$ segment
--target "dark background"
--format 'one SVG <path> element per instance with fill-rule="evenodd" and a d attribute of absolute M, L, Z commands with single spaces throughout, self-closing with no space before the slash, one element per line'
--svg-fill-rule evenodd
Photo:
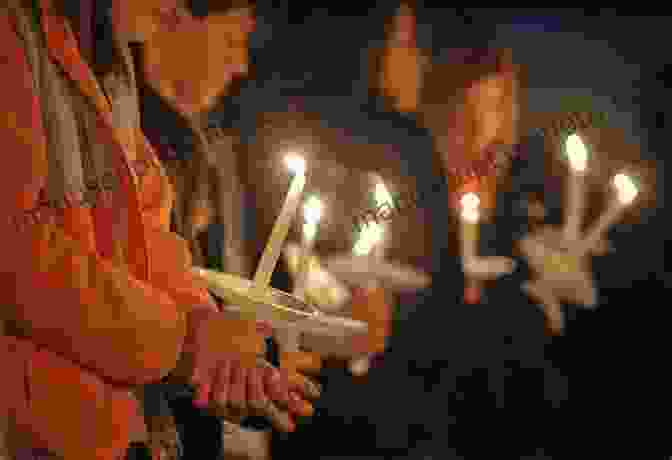
<path fill-rule="evenodd" d="M 277 443 L 276 456 L 299 455 L 309 458 L 355 458 L 364 456 L 423 458 L 508 458 L 598 458 L 633 447 L 638 459 L 659 458 L 672 453 L 672 447 L 659 438 L 665 426 L 656 421 L 666 414 L 669 401 L 662 381 L 667 363 L 666 332 L 668 275 L 664 261 L 667 231 L 663 216 L 663 159 L 669 149 L 665 141 L 667 90 L 664 83 L 671 70 L 662 39 L 672 25 L 669 18 L 621 16 L 612 9 L 549 9 L 543 8 L 418 9 L 418 42 L 438 60 L 450 47 L 512 46 L 516 61 L 526 66 L 528 107 L 532 111 L 558 110 L 566 96 L 591 96 L 596 110 L 607 113 L 609 124 L 624 130 L 628 138 L 640 144 L 642 159 L 654 162 L 657 180 L 652 205 L 629 216 L 609 233 L 617 252 L 594 262 L 600 294 L 600 307 L 595 313 L 569 307 L 567 335 L 550 341 L 538 328 L 538 312 L 518 290 L 523 273 L 502 281 L 488 293 L 488 304 L 477 309 L 460 305 L 461 275 L 453 258 L 440 258 L 438 273 L 446 283 L 421 295 L 417 311 L 397 325 L 391 351 L 365 384 L 336 373 L 324 380 L 327 390 L 315 418 L 288 439 Z M 261 2 L 258 7 L 258 26 L 253 41 L 254 80 L 244 83 L 239 95 L 227 99 L 212 117 L 213 123 L 238 126 L 254 143 L 254 116 L 259 111 L 285 110 L 293 100 L 320 113 L 325 120 L 366 139 L 394 139 L 412 151 L 432 155 L 425 138 L 390 120 L 398 115 L 386 114 L 368 89 L 367 48 L 381 45 L 383 18 L 397 7 L 395 2 L 378 2 L 375 11 L 346 5 L 331 10 L 302 7 L 276 8 Z M 492 244 L 506 245 L 506 241 L 492 237 Z M 446 203 L 436 202 L 437 214 Z M 400 117 L 412 124 L 413 117 Z"/>

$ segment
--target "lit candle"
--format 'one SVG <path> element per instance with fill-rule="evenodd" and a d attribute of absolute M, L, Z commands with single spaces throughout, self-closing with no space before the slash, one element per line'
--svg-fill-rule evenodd
<path fill-rule="evenodd" d="M 304 205 L 303 212 L 304 221 L 303 226 L 300 263 L 294 291 L 294 295 L 302 299 L 304 296 L 309 277 L 309 264 L 317 232 L 318 225 L 322 214 L 322 203 L 317 197 L 311 196 Z"/>
<path fill-rule="evenodd" d="M 298 208 L 306 181 L 305 174 L 305 160 L 297 156 L 289 156 L 285 159 L 289 169 L 294 172 L 294 177 L 292 181 L 285 201 L 281 211 L 275 223 L 267 244 L 262 255 L 254 277 L 254 283 L 256 288 L 265 288 L 269 285 L 271 276 L 274 270 L 281 253 L 282 247 L 285 241 L 292 221 Z"/>
<path fill-rule="evenodd" d="M 318 223 L 321 218 L 322 208 L 322 203 L 316 197 L 312 196 L 305 201 L 303 209 L 303 217 L 302 240 L 301 249 L 299 257 L 299 266 L 294 286 L 293 294 L 302 300 L 305 300 L 305 292 L 309 278 L 309 267 L 310 259 L 317 231 Z M 301 332 L 299 323 L 276 331 L 275 335 L 282 352 L 287 353 L 299 352 L 300 348 Z"/>
<path fill-rule="evenodd" d="M 376 208 L 379 210 L 386 206 L 390 212 L 394 209 L 394 201 L 391 195 L 382 181 L 379 179 L 375 186 L 374 193 L 374 199 L 376 203 Z M 385 245 L 385 237 L 387 232 L 388 224 L 382 223 L 378 226 L 380 226 L 375 243 L 375 255 L 380 259 L 384 259 Z"/>
<path fill-rule="evenodd" d="M 353 248 L 353 254 L 362 256 L 371 254 L 376 249 L 375 254 L 381 258 L 384 256 L 384 244 L 385 234 L 387 227 L 386 223 L 372 222 L 368 221 L 361 229 L 358 239 Z M 377 210 L 381 209 L 385 205 L 389 206 L 390 211 L 393 209 L 393 199 L 382 182 L 378 180 L 374 189 L 374 198 Z"/>
<path fill-rule="evenodd" d="M 567 189 L 566 219 L 564 231 L 566 240 L 570 242 L 578 242 L 580 237 L 581 224 L 584 212 L 584 187 L 588 156 L 586 146 L 578 135 L 574 134 L 567 137 L 565 145 L 566 153 L 568 157 L 571 172 Z"/>
<path fill-rule="evenodd" d="M 359 239 L 353 248 L 353 252 L 358 255 L 366 256 L 372 253 L 377 258 L 381 260 L 384 258 L 385 247 L 384 242 L 387 226 L 385 223 L 371 222 L 362 228 Z M 391 211 L 393 208 L 394 201 L 381 179 L 377 177 L 377 181 L 374 190 L 374 198 L 376 205 L 378 211 L 387 205 Z M 365 355 L 353 358 L 349 364 L 349 369 L 352 374 L 358 376 L 364 375 L 369 371 L 372 355 L 367 353 Z M 379 280 L 373 279 L 367 283 L 365 290 L 373 290 L 382 289 Z"/>
<path fill-rule="evenodd" d="M 581 242 L 580 249 L 581 254 L 591 251 L 602 239 L 608 228 L 616 222 L 621 216 L 627 206 L 632 203 L 638 193 L 637 188 L 631 178 L 624 174 L 617 174 L 613 179 L 613 184 L 616 190 L 616 198 L 588 232 L 586 238 Z"/>
<path fill-rule="evenodd" d="M 479 211 L 480 199 L 475 193 L 470 192 L 463 195 L 460 202 L 462 207 L 461 216 L 461 250 L 462 254 L 463 268 L 465 275 L 465 302 L 473 304 L 480 302 L 480 284 L 466 268 L 472 266 L 477 259 L 479 232 Z"/>
<path fill-rule="evenodd" d="M 477 258 L 477 245 L 479 237 L 479 227 L 478 229 L 480 199 L 475 193 L 470 192 L 463 195 L 460 202 L 462 207 L 461 216 L 461 241 L 462 257 L 464 261 Z"/>

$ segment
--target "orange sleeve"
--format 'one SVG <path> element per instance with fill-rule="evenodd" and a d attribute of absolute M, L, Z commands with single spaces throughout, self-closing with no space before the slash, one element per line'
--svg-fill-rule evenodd
<path fill-rule="evenodd" d="M 154 163 L 154 167 L 150 171 L 143 179 L 142 195 L 141 199 L 146 227 L 146 236 L 148 247 L 150 263 L 150 280 L 152 284 L 168 293 L 183 311 L 190 311 L 196 308 L 216 311 L 218 308 L 210 295 L 204 282 L 192 273 L 192 256 L 187 241 L 178 235 L 170 231 L 170 212 L 174 199 L 174 193 L 169 180 L 162 166 L 158 161 L 150 145 L 146 142 L 146 148 Z"/>
<path fill-rule="evenodd" d="M 44 447 L 61 458 L 75 459 L 94 458 L 101 460 L 120 459 L 128 445 L 133 424 L 142 422 L 137 402 L 130 394 L 127 388 L 116 387 L 105 382 L 96 374 L 81 368 L 64 357 L 36 346 L 32 342 L 5 336 L 0 339 L 0 354 L 2 358 L 5 379 L 0 397 L 0 414 L 12 421 L 15 428 L 8 432 L 30 445 Z"/>
<path fill-rule="evenodd" d="M 32 88 L 32 78 L 21 41 L 13 27 L 12 16 L 5 14 L 0 17 L 0 67 L 3 77 L 0 93 L 3 107 L 0 123 L 0 142 L 4 164 L 0 171 L 0 299 L 4 318 L 15 324 L 21 333 L 36 343 L 81 365 L 112 381 L 137 384 L 158 379 L 174 368 L 182 348 L 186 332 L 186 317 L 170 295 L 133 277 L 128 271 L 103 259 L 96 253 L 90 234 L 67 233 L 62 227 L 28 212 L 37 206 L 39 190 L 43 187 L 46 174 L 46 147 L 39 102 Z M 84 229 L 91 217 L 86 208 L 73 210 Z"/>

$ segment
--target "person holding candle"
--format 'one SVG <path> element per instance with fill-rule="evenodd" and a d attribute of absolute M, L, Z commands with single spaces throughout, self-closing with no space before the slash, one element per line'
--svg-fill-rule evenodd
<path fill-rule="evenodd" d="M 179 188 L 178 201 L 181 206 L 176 221 L 178 231 L 191 241 L 192 249 L 201 261 L 216 259 L 221 260 L 218 269 L 248 277 L 251 262 L 245 250 L 247 241 L 242 222 L 250 213 L 243 204 L 244 189 L 235 173 L 239 160 L 236 140 L 228 133 L 218 129 L 204 130 L 200 127 L 204 112 L 214 96 L 225 94 L 232 81 L 219 74 L 218 67 L 207 63 L 214 58 L 210 54 L 194 56 L 194 66 L 188 67 L 182 66 L 181 57 L 173 52 L 173 43 L 189 43 L 192 48 L 213 50 L 208 37 L 214 34 L 225 35 L 239 33 L 234 14 L 228 18 L 220 18 L 201 24 L 211 29 L 207 35 L 198 29 L 191 29 L 173 36 L 169 34 L 145 46 L 141 62 L 147 82 L 145 101 L 148 110 L 152 100 L 155 105 L 169 105 L 169 111 L 193 140 L 193 155 L 188 161 L 165 158 L 168 164 L 174 164 L 174 183 L 185 185 Z M 180 399 L 171 403 L 177 409 L 186 435 L 185 456 L 191 451 L 204 455 L 202 445 L 215 448 L 221 445 L 221 429 L 211 431 L 220 424 L 206 416 L 208 411 L 198 413 L 189 409 L 187 402 Z M 195 88 L 189 94 L 194 97 L 175 100 L 172 88 L 180 81 L 186 83 L 208 81 L 212 86 Z M 166 129 L 158 122 L 165 119 L 166 110 L 164 106 L 164 116 L 157 118 L 158 113 L 146 110 L 145 124 L 152 127 L 151 132 L 158 133 Z M 299 359 L 291 369 L 282 370 L 292 382 L 303 382 L 301 373 L 306 365 Z M 217 61 L 234 64 L 247 55 L 235 53 Z M 206 241 L 198 234 L 214 220 L 222 225 L 207 227 L 210 238 Z M 301 415 L 311 410 L 309 403 L 297 401 L 293 407 L 301 407 Z M 181 131 L 168 132 L 154 139 L 175 138 Z M 260 426 L 257 419 L 245 420 L 245 425 Z M 294 167 L 296 158 L 289 156 L 287 166 Z M 241 432 L 235 428 L 227 439 Z M 204 92 L 212 98 L 195 97 Z M 279 420 L 273 420 L 273 425 L 278 427 Z M 246 60 L 239 65 L 244 68 Z M 217 248 L 222 251 L 216 255 Z"/>
<path fill-rule="evenodd" d="M 319 155 L 326 158 L 330 155 L 338 161 L 366 170 L 396 169 L 399 163 L 409 162 L 415 165 L 413 171 L 422 169 L 416 164 L 425 161 L 417 156 L 410 162 L 401 155 L 395 155 L 377 148 L 373 145 L 366 145 L 366 155 L 350 155 L 347 159 L 342 145 L 337 142 L 332 142 L 328 130 L 316 126 L 318 117 L 308 112 L 285 115 L 269 109 L 265 112 L 254 109 L 255 142 L 249 142 L 250 146 L 248 172 L 248 182 L 255 190 L 256 200 L 255 207 L 258 212 L 258 237 L 254 240 L 261 243 L 266 241 L 287 189 L 286 174 L 279 155 L 284 155 L 295 146 L 291 142 L 302 141 L 298 146 L 306 149 L 308 154 L 306 158 Z M 494 84 L 510 82 L 511 74 L 492 70 L 498 65 L 473 65 L 470 69 L 479 68 L 468 75 L 463 72 L 456 72 L 463 81 L 454 81 L 448 86 L 460 88 L 457 93 L 469 100 L 468 116 L 473 118 L 474 125 L 483 128 L 478 143 L 485 145 L 494 140 L 487 137 L 495 137 L 506 142 L 510 140 L 499 120 L 495 120 L 501 129 L 487 129 L 482 126 L 486 120 L 476 116 L 479 112 L 484 118 L 489 113 L 495 117 L 506 118 L 509 112 L 505 102 L 507 94 L 497 93 L 502 100 L 498 99 L 494 105 L 490 97 L 488 104 L 478 105 L 478 94 L 485 91 Z M 436 129 L 435 140 L 442 157 L 445 161 L 443 165 L 432 164 L 432 168 L 425 169 L 422 178 L 427 178 L 427 171 L 431 169 L 432 180 L 420 184 L 423 191 L 427 191 L 434 185 L 438 184 L 437 189 L 433 189 L 424 196 L 434 196 L 445 193 L 440 205 L 445 207 L 449 190 L 440 174 L 441 166 L 447 174 L 451 171 L 450 154 L 469 150 L 468 154 L 475 158 L 479 153 L 479 147 L 475 145 L 459 145 L 454 149 L 446 148 L 446 144 L 441 142 L 442 138 L 454 139 L 471 124 L 469 123 L 455 127 L 454 132 L 446 133 L 444 129 L 448 116 L 453 113 L 454 105 L 449 104 L 441 105 L 441 112 L 432 118 L 433 125 Z M 422 229 L 434 233 L 437 244 L 434 254 L 442 253 L 445 248 L 444 242 L 451 229 L 446 225 L 428 225 Z M 464 89 L 486 74 L 490 75 L 501 76 L 500 81 L 496 78 L 489 80 L 467 94 Z M 437 74 L 432 77 L 433 91 L 440 87 L 446 92 L 445 76 L 437 70 Z M 424 142 L 431 138 L 425 136 L 420 150 L 430 156 L 433 149 Z M 443 66 L 452 76 L 455 69 L 461 69 L 460 63 L 449 66 Z M 311 149 L 311 139 L 318 139 L 320 149 Z M 281 169 L 272 168 L 274 174 L 268 175 L 268 164 L 279 165 Z M 489 201 L 483 197 L 484 214 L 487 214 Z M 414 142 L 407 152 L 416 152 Z M 415 242 L 406 237 L 406 247 Z M 428 94 L 424 96 L 428 103 L 432 96 Z M 270 185 L 276 182 L 281 183 L 277 188 Z M 461 275 L 450 272 L 458 280 Z M 467 138 L 471 141 L 471 133 L 467 133 Z M 461 112 L 455 110 L 457 119 Z M 447 209 L 441 209 L 437 214 L 443 213 Z M 505 58 L 501 67 L 506 68 Z M 380 383 L 380 377 L 376 377 L 376 381 Z M 314 164 L 310 158 L 310 165 Z M 281 174 L 274 173 L 281 170 Z M 282 178 L 279 182 L 277 176 Z"/>
<path fill-rule="evenodd" d="M 158 380 L 176 368 L 197 387 L 197 404 L 222 403 L 222 392 L 227 386 L 227 376 L 233 376 L 232 400 L 245 403 L 248 382 L 295 411 L 298 386 L 293 400 L 275 370 L 257 367 L 258 356 L 265 348 L 255 322 L 226 319 L 190 271 L 190 257 L 183 241 L 167 230 L 172 197 L 166 177 L 140 130 L 133 60 L 128 43 L 148 41 L 158 29 L 189 27 L 194 22 L 185 1 L 128 2 L 124 0 L 97 2 L 46 0 L 25 3 L 18 0 L 4 3 L 0 31 L 5 81 L 2 88 L 7 113 L 1 132 L 5 149 L 12 154 L 12 167 L 3 174 L 1 191 L 3 262 L 1 275 L 5 327 L 1 350 L 8 380 L 1 405 L 3 418 L 9 416 L 10 448 L 16 455 L 39 448 L 59 457 L 118 459 L 132 441 L 147 442 L 133 389 L 139 385 Z"/>
<path fill-rule="evenodd" d="M 406 297 L 393 323 L 389 347 L 379 367 L 372 368 L 365 384 L 355 387 L 345 378 L 329 374 L 329 388 L 339 387 L 322 398 L 320 406 L 326 408 L 314 423 L 320 427 L 306 428 L 308 438 L 349 424 L 354 425 L 347 435 L 359 448 L 337 445 L 324 436 L 331 458 L 369 455 L 373 458 L 420 458 L 431 455 L 441 458 L 452 458 L 444 451 L 421 451 L 430 443 L 432 448 L 460 442 L 452 434 L 455 410 L 445 404 L 456 392 L 455 375 L 464 376 L 469 382 L 458 386 L 471 402 L 491 397 L 470 388 L 469 370 L 490 365 L 495 355 L 494 339 L 498 328 L 481 310 L 461 305 L 463 275 L 459 267 L 458 220 L 448 218 L 448 203 L 453 206 L 455 219 L 459 214 L 459 186 L 466 181 L 453 175 L 454 167 L 478 160 L 491 144 L 511 145 L 515 143 L 516 72 L 505 51 L 489 50 L 477 56 L 478 49 L 465 59 L 458 58 L 456 50 L 445 48 L 450 62 L 426 59 L 409 60 L 408 55 L 423 56 L 423 51 L 403 54 L 404 49 L 382 50 L 382 59 L 396 62 L 378 62 L 378 69 L 389 70 L 385 75 L 379 73 L 385 95 L 392 106 L 408 111 L 410 97 L 401 100 L 401 94 L 418 95 L 411 109 L 418 117 L 384 113 L 377 105 L 368 115 L 371 120 L 390 120 L 388 131 L 372 122 L 369 143 L 399 141 L 397 147 L 407 168 L 415 177 L 414 185 L 422 198 L 411 218 L 416 225 L 405 227 L 405 216 L 401 215 L 390 221 L 393 241 L 407 250 L 416 243 L 422 225 L 430 234 L 430 245 L 425 254 L 432 254 L 432 287 L 411 299 Z M 495 174 L 478 184 L 482 220 L 488 219 L 494 210 Z M 450 14 L 442 10 L 440 32 L 448 31 L 456 38 L 467 29 L 458 19 L 445 25 Z M 391 166 L 396 159 L 389 155 L 388 160 L 370 168 L 380 170 Z M 421 211 L 431 206 L 431 213 L 422 220 Z M 464 33 L 475 41 L 483 38 Z M 392 30 L 390 42 L 396 41 Z M 437 13 L 427 9 L 427 15 Z M 408 78 L 409 73 L 420 78 Z M 390 70 L 406 69 L 397 73 Z"/>
<path fill-rule="evenodd" d="M 390 300 L 384 289 L 376 279 L 361 282 L 366 285 L 353 287 L 353 298 L 351 304 L 352 319 L 365 321 L 369 325 L 370 331 L 364 336 L 360 336 L 354 345 L 354 349 L 360 350 L 361 355 L 350 361 L 350 371 L 355 375 L 363 375 L 367 373 L 374 355 L 384 351 L 390 330 L 391 320 Z M 361 230 L 360 237 L 353 248 L 353 252 L 358 255 L 365 256 L 371 255 L 382 261 L 384 257 L 386 238 L 385 232 L 390 230 L 388 224 L 375 222 L 367 225 Z M 387 207 L 390 211 L 393 207 L 393 200 L 380 176 L 374 174 L 374 199 L 377 210 Z"/>

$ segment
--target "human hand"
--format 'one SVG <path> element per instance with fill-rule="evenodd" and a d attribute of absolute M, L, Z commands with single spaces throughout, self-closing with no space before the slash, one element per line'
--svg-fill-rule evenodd
<path fill-rule="evenodd" d="M 196 388 L 195 405 L 202 407 L 210 407 L 219 413 L 243 415 L 261 415 L 269 418 L 276 428 L 283 431 L 292 431 L 294 427 L 293 417 L 312 415 L 313 409 L 307 400 L 319 397 L 320 391 L 314 384 L 298 373 L 275 369 L 262 358 L 265 348 L 264 337 L 269 331 L 267 326 L 251 321 L 232 319 L 218 312 L 196 312 L 191 315 L 189 339 L 187 343 L 186 360 L 191 363 L 186 366 L 188 379 Z"/>
<path fill-rule="evenodd" d="M 203 401 L 196 401 L 200 405 L 207 406 L 217 415 L 231 422 L 238 423 L 245 417 L 255 415 L 268 419 L 277 431 L 292 432 L 295 428 L 295 419 L 300 416 L 312 416 L 314 407 L 307 401 L 320 397 L 320 388 L 310 380 L 298 374 L 276 369 L 270 364 L 260 359 L 256 369 L 244 369 L 232 363 L 223 363 L 222 372 L 213 389 L 207 403 Z M 228 372 L 229 378 L 225 377 Z"/>
<path fill-rule="evenodd" d="M 318 375 L 322 367 L 322 357 L 317 353 L 302 351 L 293 351 L 281 350 L 279 358 L 281 368 L 289 372 L 311 375 Z"/>
<path fill-rule="evenodd" d="M 353 288 L 351 306 L 352 318 L 367 323 L 368 327 L 368 331 L 364 334 L 355 336 L 352 340 L 352 350 L 356 353 L 362 355 L 381 353 L 385 350 L 387 339 L 391 332 L 391 317 L 392 311 L 390 307 L 385 290 L 379 287 L 371 288 L 358 288 Z"/>

